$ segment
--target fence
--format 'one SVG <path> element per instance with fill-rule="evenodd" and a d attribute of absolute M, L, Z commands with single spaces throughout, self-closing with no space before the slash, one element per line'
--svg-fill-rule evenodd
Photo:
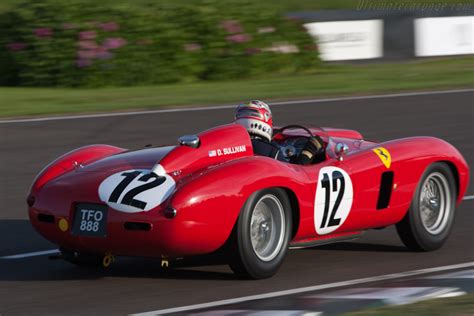
<path fill-rule="evenodd" d="M 387 60 L 408 59 L 418 57 L 459 55 L 474 54 L 474 6 L 470 4 L 441 5 L 424 8 L 412 3 L 412 7 L 403 6 L 397 7 L 389 3 L 361 1 L 360 10 L 328 10 L 313 12 L 305 12 L 291 13 L 292 17 L 303 19 L 309 32 L 318 41 L 322 59 L 328 61 L 355 60 Z"/>

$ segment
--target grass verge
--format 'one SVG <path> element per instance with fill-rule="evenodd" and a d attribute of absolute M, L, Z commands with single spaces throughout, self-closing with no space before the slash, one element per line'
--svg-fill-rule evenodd
<path fill-rule="evenodd" d="M 346 316 L 396 316 L 400 315 L 409 316 L 425 316 L 446 315 L 455 316 L 474 315 L 474 293 L 462 296 L 450 298 L 443 298 L 424 301 L 412 304 L 397 306 L 392 306 L 370 309 L 344 314 Z"/>
<path fill-rule="evenodd" d="M 474 61 L 471 56 L 461 58 L 427 59 L 408 62 L 355 65 L 326 65 L 318 73 L 294 76 L 284 76 L 272 75 L 271 77 L 237 81 L 189 83 L 168 85 L 122 88 L 80 89 L 22 88 L 0 88 L 0 117 L 9 117 L 62 114 L 117 111 L 117 110 L 148 109 L 170 106 L 191 105 L 204 105 L 239 102 L 250 99 L 275 100 L 322 97 L 326 96 L 367 94 L 416 90 L 460 88 L 474 88 Z"/>

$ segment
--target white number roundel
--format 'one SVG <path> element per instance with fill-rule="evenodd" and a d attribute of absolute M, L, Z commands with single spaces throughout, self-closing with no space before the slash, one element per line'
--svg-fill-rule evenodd
<path fill-rule="evenodd" d="M 338 229 L 344 222 L 347 218 L 351 209 L 353 198 L 353 188 L 351 179 L 347 172 L 340 168 L 334 167 L 323 167 L 320 171 L 316 190 L 314 216 L 314 223 L 316 231 L 319 235 L 323 235 L 331 233 Z"/>
<path fill-rule="evenodd" d="M 105 179 L 99 186 L 98 191 L 100 199 L 112 208 L 116 210 L 128 213 L 134 213 L 148 211 L 158 206 L 172 194 L 175 188 L 175 182 L 173 178 L 167 174 L 162 175 L 158 175 L 148 170 L 135 169 L 118 172 Z"/>

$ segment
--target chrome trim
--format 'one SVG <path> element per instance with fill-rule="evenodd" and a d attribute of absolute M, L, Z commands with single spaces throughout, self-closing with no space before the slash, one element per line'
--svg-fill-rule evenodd
<path fill-rule="evenodd" d="M 200 140 L 198 136 L 196 135 L 185 135 L 178 138 L 179 144 L 183 146 L 187 146 L 193 148 L 198 148 L 200 144 Z"/>
<path fill-rule="evenodd" d="M 344 143 L 337 143 L 334 150 L 336 156 L 339 161 L 343 161 L 343 156 L 347 154 L 349 150 L 349 147 Z"/>
<path fill-rule="evenodd" d="M 251 244 L 254 252 L 259 259 L 265 262 L 268 262 L 274 259 L 280 252 L 283 245 L 286 227 L 285 221 L 286 223 L 283 207 L 280 201 L 273 194 L 266 194 L 256 204 L 252 212 L 250 223 L 250 234 Z"/>
<path fill-rule="evenodd" d="M 445 176 L 438 172 L 436 172 L 429 175 L 423 184 L 421 191 L 419 203 L 420 203 L 420 215 L 424 227 L 431 235 L 438 235 L 445 229 L 453 210 L 451 208 L 451 201 L 452 197 L 448 182 Z"/>
<path fill-rule="evenodd" d="M 173 219 L 172 218 L 176 217 L 177 213 L 177 210 L 175 208 L 171 207 L 167 207 L 163 212 L 164 216 L 169 219 Z"/>

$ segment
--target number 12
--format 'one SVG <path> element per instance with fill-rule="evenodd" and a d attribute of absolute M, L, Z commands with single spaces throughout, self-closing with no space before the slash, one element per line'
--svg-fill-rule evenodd
<path fill-rule="evenodd" d="M 137 181 L 146 182 L 153 178 L 153 182 L 146 183 L 131 189 L 125 194 L 121 201 L 121 204 L 133 206 L 141 209 L 145 209 L 147 202 L 136 199 L 134 197 L 142 192 L 156 187 L 165 182 L 166 178 L 164 177 L 160 177 L 152 172 L 147 174 L 143 174 Z M 116 187 L 109 197 L 109 202 L 117 203 L 119 198 L 128 185 L 138 176 L 143 173 L 140 171 L 134 171 L 132 172 L 125 172 L 121 174 L 124 178 Z"/>
<path fill-rule="evenodd" d="M 345 187 L 345 182 L 344 177 L 342 173 L 338 171 L 335 171 L 331 173 L 332 179 L 332 184 L 328 174 L 324 172 L 323 178 L 321 181 L 322 188 L 325 190 L 325 198 L 323 218 L 321 224 L 320 228 L 336 226 L 340 225 L 341 219 L 339 218 L 335 218 L 336 214 L 341 202 L 344 195 Z M 334 204 L 328 222 L 329 209 L 330 205 L 331 185 L 332 187 L 332 192 L 338 192 L 336 200 Z M 337 184 L 340 183 L 340 186 Z"/>

